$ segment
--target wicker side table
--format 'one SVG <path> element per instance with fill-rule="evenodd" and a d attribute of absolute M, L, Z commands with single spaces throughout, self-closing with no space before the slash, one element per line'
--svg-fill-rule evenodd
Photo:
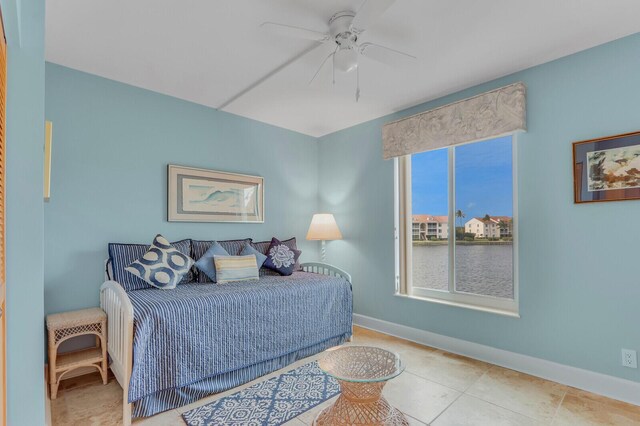
<path fill-rule="evenodd" d="M 107 384 L 107 343 L 106 324 L 107 318 L 105 312 L 99 308 L 91 308 L 81 310 L 48 315 L 46 321 L 48 332 L 49 374 L 51 400 L 56 398 L 59 384 L 66 374 L 73 370 L 83 367 L 96 367 L 100 373 L 104 384 Z M 58 348 L 61 343 L 72 337 L 94 334 L 96 341 L 95 347 L 66 353 L 58 354 Z"/>
<path fill-rule="evenodd" d="M 390 405 L 382 395 L 382 391 L 386 382 L 402 373 L 405 368 L 398 355 L 394 353 L 381 348 L 365 346 L 348 345 L 327 350 L 319 359 L 318 364 L 323 371 L 336 379 L 340 385 L 341 393 L 335 403 L 321 411 L 313 422 L 315 426 L 349 425 L 386 426 L 409 426 L 408 421 L 400 411 Z"/>

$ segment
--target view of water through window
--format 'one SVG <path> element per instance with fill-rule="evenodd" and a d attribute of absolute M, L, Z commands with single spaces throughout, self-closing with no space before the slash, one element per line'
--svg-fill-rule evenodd
<path fill-rule="evenodd" d="M 449 186 L 449 148 L 411 155 L 412 232 L 412 275 L 413 286 L 437 290 L 449 291 L 449 263 L 453 262 L 455 274 L 455 291 L 460 292 L 513 299 L 513 202 L 512 149 L 511 136 L 454 147 L 454 163 L 455 189 Z M 455 194 L 454 223 L 449 223 L 449 194 Z M 448 243 L 455 238 L 455 256 L 450 259 Z"/>

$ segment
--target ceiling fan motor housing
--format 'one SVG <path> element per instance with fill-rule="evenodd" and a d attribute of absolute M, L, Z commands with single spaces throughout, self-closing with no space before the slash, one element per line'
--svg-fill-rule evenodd
<path fill-rule="evenodd" d="M 355 12 L 349 11 L 343 11 L 335 14 L 329 19 L 330 34 L 337 40 L 339 36 L 341 36 L 348 39 L 353 38 L 357 39 L 357 35 L 352 31 L 351 26 L 353 20 L 355 16 Z"/>
<path fill-rule="evenodd" d="M 357 68 L 358 62 L 358 53 L 356 48 L 357 34 L 351 30 L 351 25 L 355 16 L 355 12 L 347 11 L 342 11 L 333 15 L 329 21 L 330 32 L 337 46 L 337 49 L 334 56 L 334 63 L 337 69 L 344 72 L 349 72 Z"/>

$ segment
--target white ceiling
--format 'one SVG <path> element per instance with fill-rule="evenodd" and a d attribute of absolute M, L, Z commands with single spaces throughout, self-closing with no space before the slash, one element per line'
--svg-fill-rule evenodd
<path fill-rule="evenodd" d="M 307 84 L 328 52 L 323 45 L 224 109 L 229 112 L 314 136 L 321 136 L 432 99 L 640 31 L 640 0 L 397 0 L 359 40 L 373 42 L 411 53 L 420 59 L 415 67 L 396 69 L 362 58 L 360 62 L 361 100 L 355 103 L 355 74 L 338 74 L 335 88 L 331 83 L 331 67 L 327 65 L 312 86 Z M 326 31 L 329 17 L 339 10 L 358 10 L 362 0 L 47 0 L 46 23 L 46 59 L 51 62 L 215 108 L 314 43 L 267 33 L 258 27 L 262 22 L 271 21 Z"/>

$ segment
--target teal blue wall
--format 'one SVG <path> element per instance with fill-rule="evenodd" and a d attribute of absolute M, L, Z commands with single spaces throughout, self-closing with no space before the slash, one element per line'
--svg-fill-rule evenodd
<path fill-rule="evenodd" d="M 571 141 L 640 130 L 640 35 L 635 35 L 500 79 L 465 91 L 323 137 L 319 144 L 319 193 L 321 209 L 335 213 L 346 239 L 328 244 L 328 261 L 343 267 L 353 274 L 355 311 L 364 315 L 590 370 L 639 381 L 640 371 L 621 367 L 621 347 L 640 350 L 640 280 L 638 270 L 640 231 L 640 201 L 615 202 L 586 205 L 573 205 Z M 520 320 L 502 316 L 394 296 L 393 161 L 382 161 L 381 127 L 385 122 L 483 92 L 515 81 L 523 81 L 528 87 L 528 132 L 518 136 L 518 186 L 520 229 Z"/>
<path fill-rule="evenodd" d="M 45 207 L 45 313 L 98 305 L 98 288 L 103 281 L 103 261 L 107 256 L 107 242 L 150 242 L 157 232 L 172 240 L 185 238 L 206 239 L 228 239 L 250 237 L 259 240 L 296 236 L 303 251 L 303 259 L 316 260 L 318 245 L 304 240 L 312 214 L 317 211 L 317 144 L 314 138 L 63 67 L 46 63 L 46 117 L 53 122 L 52 197 Z M 166 168 L 168 163 L 264 176 L 265 182 L 265 224 L 209 223 L 171 223 L 166 221 Z"/>
<path fill-rule="evenodd" d="M 44 368 L 42 355 L 44 351 L 43 286 L 43 211 L 42 175 L 44 130 L 44 1 L 1 0 L 2 9 L 8 44 L 7 127 L 7 198 L 6 202 L 7 285 L 7 386 L 8 425 L 40 426 L 44 424 Z"/>

